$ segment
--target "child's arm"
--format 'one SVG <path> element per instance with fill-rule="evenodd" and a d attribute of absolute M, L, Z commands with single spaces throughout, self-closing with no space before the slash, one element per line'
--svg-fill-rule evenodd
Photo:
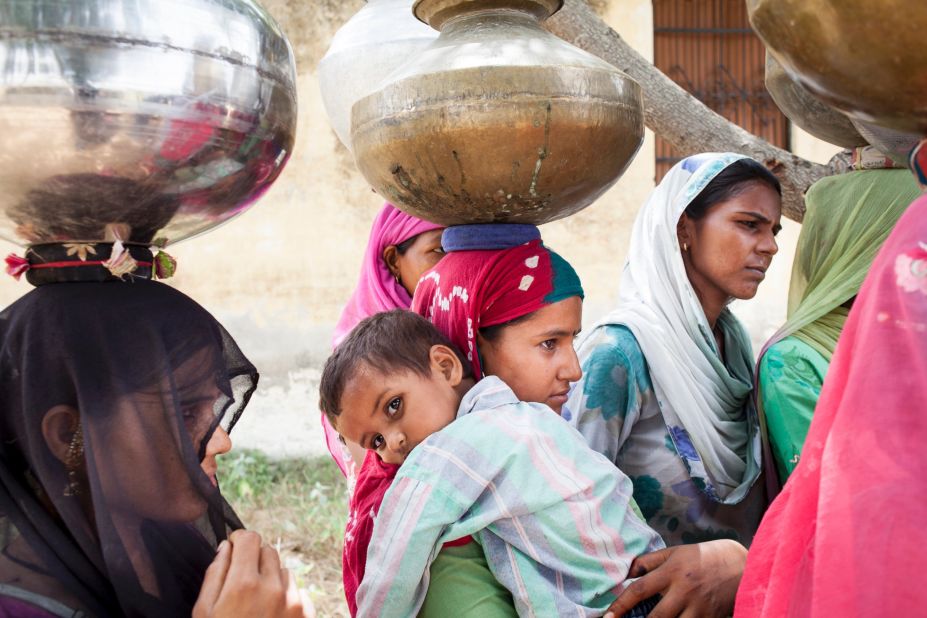
<path fill-rule="evenodd" d="M 455 500 L 441 494 L 439 490 L 420 480 L 399 476 L 386 494 L 375 523 L 373 536 L 368 551 L 364 578 L 357 592 L 358 616 L 390 616 L 405 617 L 417 614 L 427 593 L 429 568 L 441 547 L 442 533 L 462 512 Z"/>
<path fill-rule="evenodd" d="M 464 417 L 432 436 L 415 448 L 400 470 L 381 505 L 368 551 L 364 579 L 357 593 L 358 616 L 411 616 L 419 610 L 428 587 L 429 568 L 443 543 L 474 534 L 507 515 L 506 502 L 498 492 L 498 480 L 504 480 L 512 444 L 493 435 L 493 430 L 476 417 Z"/>

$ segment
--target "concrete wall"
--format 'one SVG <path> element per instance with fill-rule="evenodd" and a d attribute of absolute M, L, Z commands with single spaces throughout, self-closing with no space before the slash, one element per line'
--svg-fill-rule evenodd
<path fill-rule="evenodd" d="M 361 0 L 312 0 L 264 0 L 292 40 L 298 63 L 299 115 L 297 147 L 284 173 L 258 206 L 218 230 L 168 249 L 179 261 L 179 274 L 169 282 L 199 301 L 223 323 L 262 372 L 261 385 L 236 432 L 237 445 L 259 446 L 279 456 L 320 451 L 316 402 L 319 367 L 329 352 L 330 332 L 355 283 L 370 224 L 382 200 L 370 190 L 354 167 L 352 158 L 328 127 L 321 101 L 315 68 L 336 29 L 364 4 Z M 596 203 L 573 217 L 543 226 L 544 239 L 576 267 L 586 287 L 585 322 L 589 324 L 614 306 L 630 231 L 636 212 L 654 185 L 654 138 L 648 130 L 643 147 L 623 178 Z M 758 344 L 784 320 L 787 287 L 798 224 L 785 224 L 782 247 L 756 300 L 736 306 Z M 652 58 L 652 13 L 650 0 L 608 0 L 593 3 L 608 23 L 645 56 Z M 794 138 L 799 154 L 826 161 L 829 149 L 806 135 Z M 0 303 L 4 306 L 29 290 L 28 284 L 1 278 Z M 1 245 L 4 255 L 15 247 Z"/>

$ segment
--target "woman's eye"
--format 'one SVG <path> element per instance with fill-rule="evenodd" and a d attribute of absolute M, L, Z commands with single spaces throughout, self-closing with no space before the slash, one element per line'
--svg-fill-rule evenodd
<path fill-rule="evenodd" d="M 551 351 L 555 349 L 556 345 L 556 339 L 549 339 L 541 342 L 540 346 L 546 350 Z"/>
<path fill-rule="evenodd" d="M 395 415 L 399 410 L 401 406 L 401 398 L 396 397 L 389 402 L 387 406 L 387 415 L 391 417 Z"/>
<path fill-rule="evenodd" d="M 373 450 L 379 450 L 383 446 L 384 442 L 382 435 L 376 434 L 371 441 L 371 446 Z"/>
<path fill-rule="evenodd" d="M 757 229 L 758 225 L 756 221 L 741 221 L 741 224 L 750 229 Z"/>
<path fill-rule="evenodd" d="M 442 246 L 441 248 L 440 246 L 436 248 L 435 247 L 434 252 L 440 255 L 444 255 L 445 253 Z"/>

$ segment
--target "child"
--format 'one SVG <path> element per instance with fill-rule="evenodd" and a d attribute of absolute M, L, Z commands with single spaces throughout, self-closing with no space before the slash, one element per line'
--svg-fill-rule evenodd
<path fill-rule="evenodd" d="M 357 595 L 358 615 L 407 616 L 416 614 L 427 592 L 429 567 L 442 544 L 471 534 L 477 539 L 496 578 L 512 593 L 519 615 L 602 615 L 622 588 L 631 562 L 638 555 L 664 547 L 663 542 L 634 511 L 631 482 L 611 462 L 589 449 L 582 437 L 546 405 L 520 402 L 503 382 L 491 375 L 475 384 L 461 355 L 430 322 L 411 312 L 399 310 L 374 315 L 361 322 L 328 360 L 322 376 L 320 405 L 341 435 L 377 452 L 384 461 L 403 464 L 382 504 L 369 550 L 365 576 Z"/>

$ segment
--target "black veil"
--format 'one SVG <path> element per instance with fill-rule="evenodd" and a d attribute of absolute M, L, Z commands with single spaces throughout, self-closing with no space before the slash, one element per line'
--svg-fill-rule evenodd
<path fill-rule="evenodd" d="M 94 616 L 189 616 L 217 543 L 242 524 L 222 498 L 205 456 L 209 442 L 232 428 L 255 388 L 258 374 L 225 330 L 200 306 L 171 287 L 145 279 L 132 282 L 62 283 L 39 287 L 0 313 L 0 596 L 12 590 L 33 593 Z"/>

